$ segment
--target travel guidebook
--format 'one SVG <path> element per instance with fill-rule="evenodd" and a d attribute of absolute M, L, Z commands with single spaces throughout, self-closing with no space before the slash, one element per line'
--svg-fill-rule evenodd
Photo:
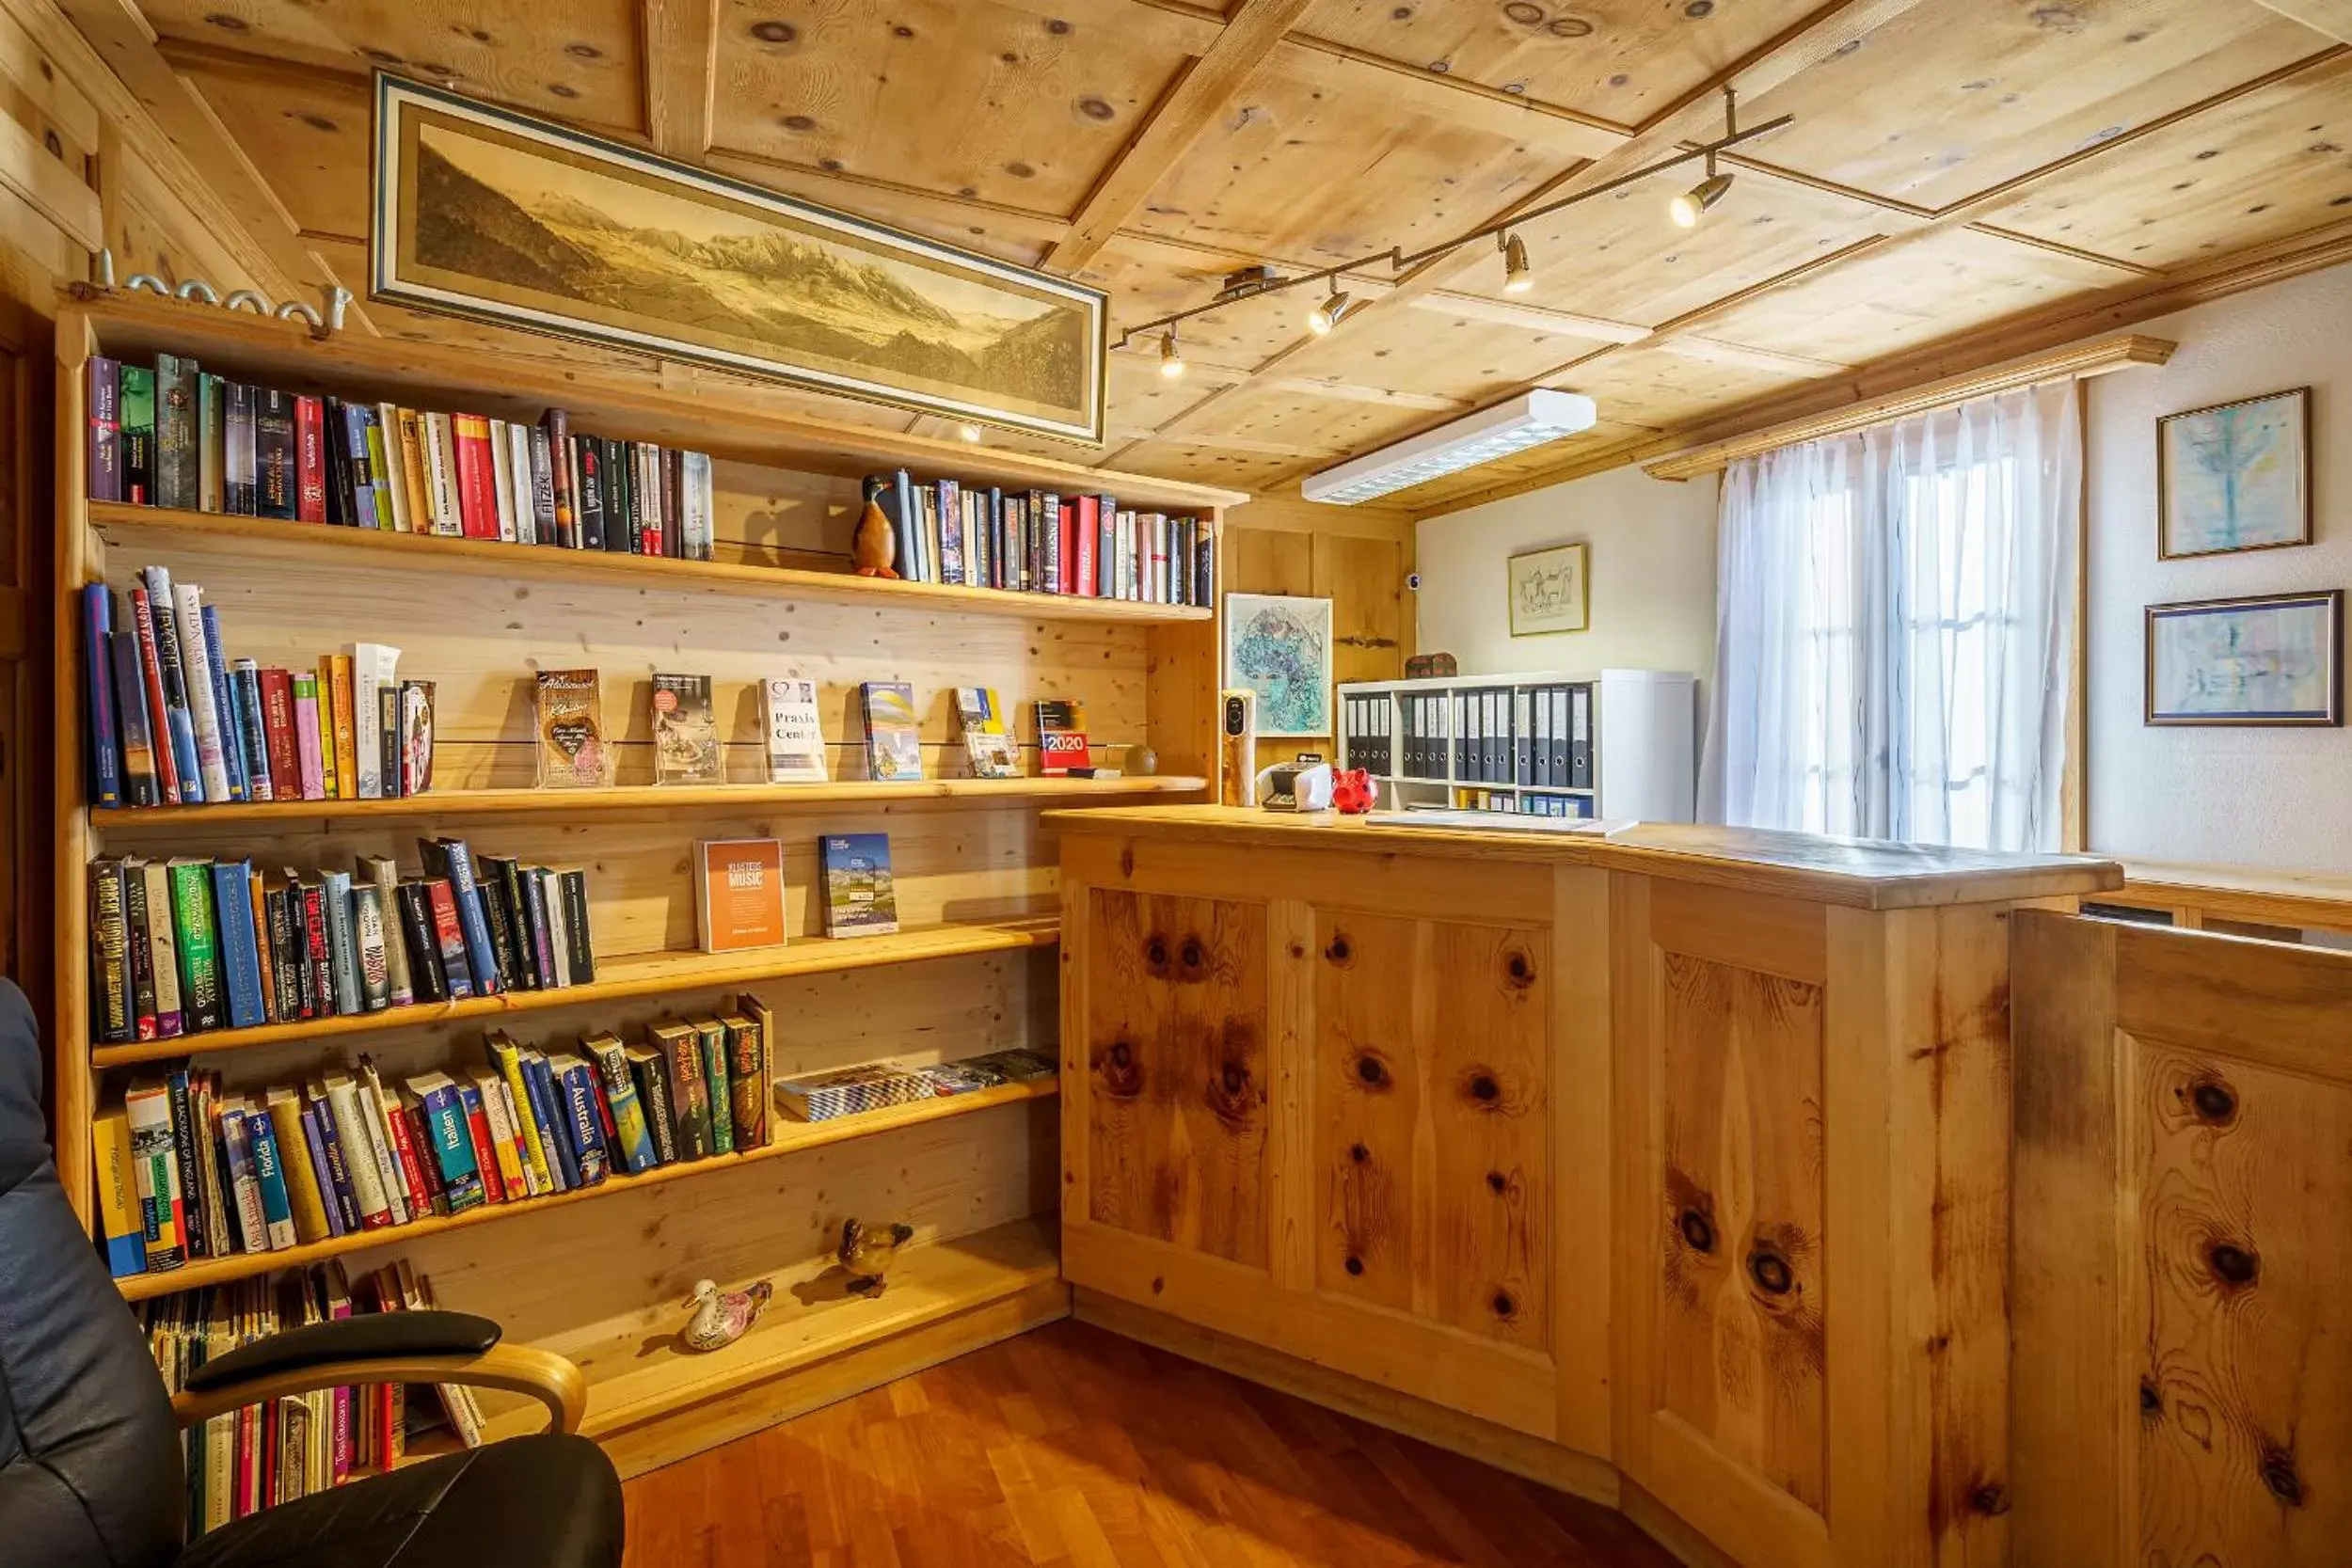
<path fill-rule="evenodd" d="M 890 933 L 898 929 L 888 835 L 882 833 L 827 835 L 820 844 L 826 895 L 827 935 L 836 937 Z"/>

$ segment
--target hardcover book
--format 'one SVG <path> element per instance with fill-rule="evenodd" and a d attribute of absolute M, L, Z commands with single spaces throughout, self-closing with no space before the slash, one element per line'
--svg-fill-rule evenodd
<path fill-rule="evenodd" d="M 724 953 L 787 943 L 783 850 L 774 838 L 698 841 L 695 882 L 699 943 L 705 952 Z"/>
<path fill-rule="evenodd" d="M 788 677 L 771 677 L 762 682 L 762 701 L 769 782 L 825 782 L 829 776 L 827 755 L 817 707 L 817 687 L 813 681 Z"/>
<path fill-rule="evenodd" d="M 827 932 L 832 937 L 885 934 L 898 929 L 888 834 L 865 833 L 826 836 L 821 842 L 821 859 L 825 883 Z"/>
<path fill-rule="evenodd" d="M 435 752 L 434 705 L 436 682 L 409 680 L 401 683 L 399 693 L 399 772 L 397 791 L 388 788 L 384 794 L 406 797 L 424 794 L 432 788 Z"/>
<path fill-rule="evenodd" d="M 724 773 L 710 678 L 707 674 L 654 673 L 650 679 L 656 784 L 707 784 L 721 782 Z"/>
<path fill-rule="evenodd" d="M 119 371 L 121 463 L 123 479 L 122 500 L 151 505 L 155 500 L 153 483 L 155 461 L 155 377 L 152 369 L 125 364 Z"/>
<path fill-rule="evenodd" d="M 1041 699 L 1035 704 L 1039 734 L 1041 772 L 1047 776 L 1065 776 L 1073 770 L 1091 768 L 1083 705 L 1074 700 Z"/>
<path fill-rule="evenodd" d="M 880 782 L 919 781 L 923 777 L 919 737 L 912 688 L 907 682 L 866 682 L 861 688 L 866 726 L 869 779 Z"/>
<path fill-rule="evenodd" d="M 975 778 L 1010 778 L 1020 770 L 1017 750 L 1001 699 L 995 689 L 984 687 L 957 687 L 956 699 L 971 775 Z"/>
<path fill-rule="evenodd" d="M 200 494 L 198 462 L 199 434 L 197 401 L 198 364 L 193 358 L 160 353 L 156 356 L 155 380 L 156 461 L 154 501 L 163 507 L 198 510 Z"/>
<path fill-rule="evenodd" d="M 536 679 L 536 725 L 538 739 L 538 782 L 542 787 L 599 787 L 607 784 L 607 737 L 602 721 L 599 673 L 592 670 L 539 671 Z"/>

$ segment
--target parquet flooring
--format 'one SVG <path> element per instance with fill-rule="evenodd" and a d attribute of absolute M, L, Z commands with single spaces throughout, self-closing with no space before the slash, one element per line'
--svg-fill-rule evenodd
<path fill-rule="evenodd" d="M 1098 1329 L 1061 1322 L 628 1481 L 627 1568 L 807 1564 L 834 1568 L 1392 1568 L 1420 1563 L 1485 1568 L 1676 1568 L 1670 1557 L 1612 1512 Z"/>

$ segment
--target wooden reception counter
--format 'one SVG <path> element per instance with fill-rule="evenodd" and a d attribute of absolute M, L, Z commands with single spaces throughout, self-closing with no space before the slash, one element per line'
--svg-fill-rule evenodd
<path fill-rule="evenodd" d="M 2006 1557 L 2010 910 L 2119 887 L 2114 863 L 2073 857 L 2008 857 L 1693 826 L 1640 826 L 1613 840 L 1198 807 L 1047 813 L 1062 842 L 1063 1267 L 1088 1314 L 1622 1507 L 1692 1560 L 1766 1568 L 1994 1562 Z"/>

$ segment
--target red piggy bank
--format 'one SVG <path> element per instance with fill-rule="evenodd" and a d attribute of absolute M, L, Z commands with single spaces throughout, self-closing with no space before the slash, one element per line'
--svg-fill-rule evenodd
<path fill-rule="evenodd" d="M 1376 800 L 1376 791 L 1367 768 L 1335 772 L 1332 790 L 1332 806 L 1343 815 L 1363 815 L 1372 811 Z"/>

